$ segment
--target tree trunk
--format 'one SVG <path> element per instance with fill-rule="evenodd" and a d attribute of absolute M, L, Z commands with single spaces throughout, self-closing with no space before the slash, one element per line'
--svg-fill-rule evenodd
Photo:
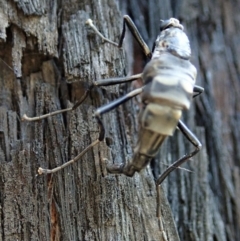
<path fill-rule="evenodd" d="M 161 240 L 161 234 L 156 215 L 156 194 L 154 180 L 150 167 L 130 178 L 123 175 L 117 176 L 106 173 L 106 158 L 110 164 L 125 162 L 130 158 L 137 139 L 138 124 L 136 99 L 101 117 L 107 129 L 105 141 L 87 152 L 78 162 L 54 174 L 36 176 L 38 167 L 53 168 L 73 158 L 98 137 L 100 131 L 93 115 L 96 108 L 111 101 L 129 91 L 130 85 L 94 88 L 86 99 L 75 111 L 57 115 L 37 122 L 22 122 L 21 118 L 25 113 L 29 116 L 36 116 L 71 106 L 81 98 L 94 80 L 112 77 L 124 76 L 130 72 L 126 64 L 125 51 L 103 42 L 100 38 L 86 28 L 85 22 L 88 18 L 92 19 L 102 34 L 117 42 L 121 32 L 123 14 L 130 13 L 150 47 L 158 34 L 159 20 L 174 16 L 182 20 L 190 40 L 193 53 L 193 62 L 198 70 L 198 85 L 205 87 L 205 93 L 194 101 L 192 109 L 184 116 L 184 120 L 203 143 L 203 151 L 184 168 L 190 169 L 192 173 L 182 170 L 177 170 L 165 181 L 164 190 L 172 207 L 171 211 L 166 198 L 162 195 L 162 208 L 164 228 L 170 241 L 182 240 L 240 240 L 239 228 L 240 224 L 239 189 L 239 153 L 240 125 L 238 96 L 239 90 L 239 50 L 237 43 L 240 33 L 237 9 L 239 9 L 240 2 L 221 1 L 217 4 L 201 2 L 197 5 L 191 1 L 178 1 L 178 5 L 174 4 L 170 5 L 168 1 L 120 1 L 120 10 L 117 1 L 110 0 L 70 1 L 66 3 L 59 1 L 10 1 L 0 0 L 0 81 L 1 85 L 0 96 L 0 206 L 0 240 Z M 152 167 L 155 177 L 171 163 L 192 149 L 179 132 L 164 144 Z M 127 36 L 124 43 L 128 50 L 126 56 L 129 63 L 141 63 L 139 51 L 131 60 L 131 37 Z M 171 212 L 174 216 L 178 232 L 176 232 Z M 135 65 L 134 70 L 139 73 L 141 69 Z"/>
<path fill-rule="evenodd" d="M 203 144 L 203 148 L 199 155 L 195 157 L 184 167 L 192 171 L 192 173 L 181 170 L 174 171 L 164 183 L 164 189 L 170 203 L 179 233 L 180 239 L 186 241 L 191 240 L 211 240 L 224 241 L 229 240 L 233 241 L 240 240 L 240 220 L 239 189 L 240 179 L 239 171 L 240 135 L 239 100 L 240 86 L 239 82 L 240 70 L 239 48 L 240 30 L 239 12 L 240 1 L 218 1 L 214 2 L 208 1 L 147 1 L 133 1 L 126 1 L 125 5 L 137 26 L 147 42 L 151 46 L 159 31 L 159 19 L 167 19 L 173 16 L 181 20 L 190 40 L 192 51 L 192 62 L 198 70 L 197 84 L 205 88 L 205 92 L 200 96 L 194 99 L 192 109 L 184 116 L 183 120 L 198 137 Z M 176 132 L 176 135 L 168 140 L 160 151 L 159 156 L 152 165 L 155 178 L 171 163 L 193 148 L 181 134 Z M 142 57 L 137 49 L 134 62 L 138 64 Z M 134 67 L 139 73 L 138 65 Z"/>
<path fill-rule="evenodd" d="M 116 2 L 105 0 L 100 2 L 90 1 L 72 1 L 68 4 L 58 5 L 57 1 L 28 3 L 21 1 L 17 3 L 2 1 L 1 16 L 2 37 L 1 50 L 1 131 L 1 240 L 158 240 L 161 235 L 156 218 L 156 198 L 154 179 L 149 169 L 132 178 L 107 174 L 104 158 L 112 162 L 123 162 L 132 155 L 132 148 L 136 140 L 137 125 L 136 112 L 132 102 L 102 117 L 106 128 L 106 141 L 88 151 L 79 162 L 53 175 L 36 176 L 38 167 L 53 168 L 73 158 L 99 136 L 98 126 L 93 114 L 97 107 L 109 102 L 119 96 L 119 91 L 124 92 L 119 86 L 93 89 L 84 103 L 73 112 L 59 115 L 35 122 L 22 122 L 21 118 L 25 113 L 29 116 L 37 116 L 72 105 L 84 95 L 87 88 L 95 80 L 111 76 L 122 76 L 126 75 L 124 52 L 108 44 L 103 44 L 100 38 L 88 31 L 84 23 L 90 16 L 104 35 L 117 42 L 122 24 L 122 18 Z M 169 219 L 171 224 L 168 228 L 175 236 L 173 220 Z"/>

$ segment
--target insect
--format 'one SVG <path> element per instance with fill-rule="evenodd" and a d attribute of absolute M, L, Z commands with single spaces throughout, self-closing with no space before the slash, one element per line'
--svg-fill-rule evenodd
<path fill-rule="evenodd" d="M 120 105 L 142 92 L 142 101 L 143 107 L 141 111 L 139 120 L 140 128 L 138 135 L 138 139 L 132 159 L 127 163 L 107 165 L 107 169 L 109 173 L 118 174 L 124 174 L 128 176 L 133 176 L 135 172 L 138 172 L 148 165 L 151 160 L 155 157 L 159 149 L 166 137 L 171 136 L 177 127 L 192 144 L 196 148 L 191 152 L 183 156 L 166 169 L 159 177 L 156 181 L 158 201 L 158 205 L 157 216 L 160 217 L 159 203 L 160 197 L 160 185 L 169 174 L 174 170 L 199 152 L 202 146 L 200 142 L 197 138 L 180 119 L 183 110 L 188 110 L 192 99 L 200 94 L 205 90 L 202 87 L 195 85 L 197 72 L 195 67 L 190 62 L 191 51 L 188 38 L 183 31 L 183 27 L 178 20 L 173 18 L 161 22 L 160 33 L 155 42 L 153 47 L 153 51 L 151 52 L 139 33 L 136 27 L 128 15 L 124 16 L 124 22 L 122 34 L 120 38 L 119 44 L 113 43 L 101 35 L 93 24 L 91 20 L 87 22 L 103 40 L 115 45 L 121 48 L 125 33 L 125 25 L 127 25 L 133 35 L 150 61 L 146 66 L 141 74 L 125 78 L 103 80 L 95 82 L 95 85 L 109 85 L 131 81 L 140 77 L 143 81 L 144 86 L 134 90 L 122 97 L 101 108 L 97 109 L 96 113 L 99 123 L 101 123 L 100 116 L 105 113 Z"/>
<path fill-rule="evenodd" d="M 123 174 L 131 177 L 136 172 L 140 171 L 149 164 L 151 160 L 155 157 L 164 140 L 169 136 L 173 135 L 174 131 L 177 127 L 193 145 L 196 148 L 190 153 L 185 155 L 176 161 L 161 174 L 156 181 L 158 202 L 157 216 L 160 217 L 159 201 L 160 199 L 160 185 L 169 174 L 178 167 L 200 151 L 201 147 L 201 143 L 197 138 L 180 119 L 183 110 L 189 110 L 191 102 L 193 98 L 201 94 L 204 90 L 202 87 L 195 85 L 197 72 L 195 67 L 190 62 L 191 51 L 189 41 L 187 36 L 182 29 L 184 29 L 177 19 L 171 18 L 165 21 L 161 21 L 160 32 L 154 44 L 152 53 L 142 38 L 139 32 L 129 16 L 125 15 L 123 19 L 123 30 L 120 38 L 119 43 L 112 42 L 101 34 L 90 19 L 85 23 L 99 36 L 105 41 L 118 47 L 122 47 L 124 37 L 127 26 L 139 44 L 144 53 L 150 60 L 144 69 L 142 73 L 128 77 L 104 79 L 94 82 L 94 86 L 105 86 L 118 84 L 131 81 L 140 78 L 143 80 L 143 87 L 138 88 L 104 106 L 98 108 L 95 114 L 100 127 L 100 132 L 99 139 L 88 146 L 85 150 L 72 160 L 52 170 L 39 168 L 39 174 L 43 174 L 55 172 L 76 161 L 89 149 L 104 139 L 105 131 L 104 126 L 101 120 L 101 115 L 113 109 L 129 100 L 137 95 L 142 94 L 142 102 L 143 106 L 140 114 L 139 121 L 140 129 L 138 135 L 138 139 L 132 159 L 126 163 L 107 165 L 107 172 L 114 174 Z M 86 97 L 87 93 L 74 107 L 50 113 L 43 116 L 33 118 L 29 118 L 24 114 L 23 120 L 37 120 L 66 111 L 74 110 Z"/>

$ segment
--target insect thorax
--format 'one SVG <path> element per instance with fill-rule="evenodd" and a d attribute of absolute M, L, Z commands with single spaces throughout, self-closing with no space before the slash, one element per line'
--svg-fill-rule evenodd
<path fill-rule="evenodd" d="M 162 53 L 159 57 L 150 61 L 146 66 L 143 72 L 143 79 L 146 85 L 143 91 L 142 99 L 144 103 L 157 103 L 161 105 L 165 105 L 170 106 L 176 109 L 189 109 L 192 97 L 197 72 L 195 67 L 191 64 L 189 60 L 181 59 L 169 53 Z"/>

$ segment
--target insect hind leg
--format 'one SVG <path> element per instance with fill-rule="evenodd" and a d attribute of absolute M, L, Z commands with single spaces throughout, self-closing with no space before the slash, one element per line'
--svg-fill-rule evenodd
<path fill-rule="evenodd" d="M 186 138 L 194 145 L 195 149 L 191 152 L 185 155 L 181 158 L 176 161 L 163 172 L 157 180 L 156 183 L 157 185 L 161 185 L 161 184 L 169 174 L 181 165 L 189 160 L 190 160 L 190 158 L 194 156 L 201 150 L 202 146 L 202 145 L 198 139 L 188 128 L 181 120 L 179 120 L 178 125 L 179 130 L 183 133 Z"/>

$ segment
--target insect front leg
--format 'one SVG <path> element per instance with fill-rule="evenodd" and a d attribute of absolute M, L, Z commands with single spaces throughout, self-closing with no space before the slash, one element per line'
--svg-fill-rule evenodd
<path fill-rule="evenodd" d="M 106 42 L 118 47 L 119 48 L 123 47 L 122 46 L 125 35 L 126 30 L 126 26 L 128 27 L 133 36 L 139 44 L 144 53 L 147 57 L 151 59 L 152 55 L 152 54 L 149 48 L 143 39 L 139 32 L 137 28 L 130 17 L 128 15 L 124 15 L 123 20 L 123 28 L 119 42 L 120 43 L 116 43 L 103 36 L 98 30 L 91 19 L 88 19 L 86 22 L 87 25 L 93 29 L 96 34 Z"/>
<path fill-rule="evenodd" d="M 92 86 L 105 86 L 118 84 L 126 82 L 129 82 L 138 79 L 142 77 L 142 74 L 136 74 L 138 75 L 133 75 L 129 77 L 116 78 L 112 78 L 100 80 L 93 83 L 94 84 L 88 88 L 90 89 L 87 89 L 82 97 L 73 107 L 55 111 L 53 112 L 48 113 L 44 115 L 33 117 L 28 117 L 25 113 L 22 117 L 22 121 L 35 121 L 47 118 L 47 117 L 56 115 L 62 113 L 74 110 L 85 100 L 91 90 Z M 98 36 L 100 36 L 103 40 L 120 48 L 122 47 L 123 41 L 125 36 L 126 28 L 127 25 L 132 34 L 139 44 L 143 51 L 147 57 L 151 58 L 151 52 L 141 36 L 137 28 L 131 19 L 127 14 L 123 18 L 123 28 L 121 36 L 118 44 L 106 38 L 101 34 L 93 23 L 91 19 L 86 20 L 86 24 L 90 26 L 95 32 Z"/>

